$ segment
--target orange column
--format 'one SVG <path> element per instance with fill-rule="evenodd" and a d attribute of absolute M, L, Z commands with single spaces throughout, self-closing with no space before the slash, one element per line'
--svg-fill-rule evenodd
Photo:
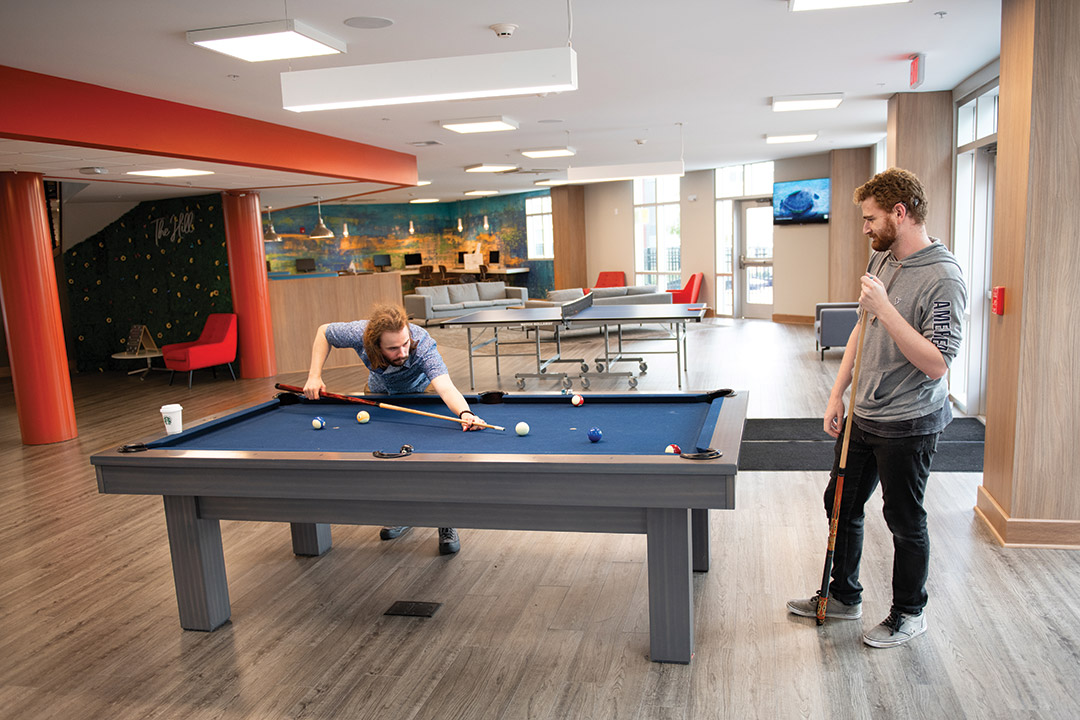
<path fill-rule="evenodd" d="M 238 342 L 241 376 L 245 378 L 263 378 L 277 374 L 265 255 L 258 194 L 251 192 L 222 192 L 230 278 L 234 310 L 238 317 Z"/>
<path fill-rule="evenodd" d="M 17 410 L 23 443 L 32 445 L 58 442 L 78 437 L 55 274 L 42 175 L 33 173 L 0 172 L 0 291 L 3 297 L 4 321 Z"/>

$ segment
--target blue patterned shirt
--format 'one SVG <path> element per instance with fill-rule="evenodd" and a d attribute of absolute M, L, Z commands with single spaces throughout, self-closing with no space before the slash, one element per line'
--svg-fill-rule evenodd
<path fill-rule="evenodd" d="M 371 392 L 395 394 L 416 393 L 423 392 L 429 383 L 438 376 L 449 374 L 446 366 L 438 351 L 436 342 L 425 329 L 410 323 L 408 327 L 413 347 L 403 366 L 399 367 L 391 365 L 383 369 L 373 369 L 363 344 L 363 336 L 368 320 L 329 323 L 324 336 L 332 347 L 354 349 L 370 372 L 368 387 Z"/>

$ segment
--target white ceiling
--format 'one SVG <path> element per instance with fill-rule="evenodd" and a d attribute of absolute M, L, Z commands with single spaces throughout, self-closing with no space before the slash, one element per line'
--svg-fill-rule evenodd
<path fill-rule="evenodd" d="M 468 189 L 494 189 L 506 193 L 532 190 L 545 169 L 684 159 L 687 171 L 871 145 L 885 136 L 887 97 L 908 90 L 909 55 L 925 53 L 925 81 L 919 91 L 949 90 L 999 56 L 1000 0 L 916 0 L 902 5 L 790 13 L 785 0 L 574 0 L 572 42 L 578 54 L 579 90 L 558 95 L 446 102 L 297 114 L 281 109 L 281 71 L 564 46 L 568 39 L 567 0 L 159 0 L 0 0 L 0 64 L 240 115 L 414 154 L 428 187 L 399 189 L 369 197 L 374 202 L 403 202 L 415 196 L 459 200 Z M 217 174 L 165 182 L 123 180 L 126 170 L 176 166 L 176 160 L 0 139 L 0 169 L 44 172 L 47 177 L 90 183 L 72 201 L 145 200 L 224 189 L 261 188 L 262 204 L 280 207 L 371 191 L 375 187 L 250 168 L 194 163 Z M 184 31 L 283 18 L 286 14 L 349 44 L 346 55 L 250 64 L 187 44 Z M 838 110 L 773 114 L 769 102 L 774 95 L 844 92 L 846 98 Z M 438 120 L 505 115 L 521 124 L 518 131 L 462 136 L 440 128 Z M 528 160 L 518 150 L 568 143 L 579 150 L 575 158 Z M 477 176 L 462 171 L 467 165 L 508 160 L 522 167 L 522 173 Z M 793 145 L 766 145 L 764 135 L 820 132 L 816 142 Z M 343 22 L 355 16 L 387 17 L 395 24 L 380 30 L 354 29 Z M 500 40 L 487 26 L 501 21 L 520 25 L 512 38 Z M 108 168 L 108 176 L 83 176 L 78 169 L 90 165 Z M 430 140 L 443 144 L 415 148 L 410 143 Z"/>

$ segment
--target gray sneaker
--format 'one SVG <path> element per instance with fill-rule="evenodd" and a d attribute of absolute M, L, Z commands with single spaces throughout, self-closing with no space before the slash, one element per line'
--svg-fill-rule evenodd
<path fill-rule="evenodd" d="M 892 611 L 884 621 L 864 634 L 864 643 L 869 646 L 879 648 L 885 648 L 898 646 L 924 633 L 928 627 L 924 612 L 914 615 Z"/>
<path fill-rule="evenodd" d="M 438 528 L 439 542 L 439 553 L 443 555 L 458 553 L 460 547 L 460 543 L 457 531 L 453 528 Z"/>
<path fill-rule="evenodd" d="M 834 598 L 830 598 L 826 607 L 826 617 L 836 619 L 859 619 L 862 615 L 861 602 L 847 605 Z M 818 593 L 808 599 L 788 600 L 787 607 L 790 612 L 799 616 L 817 618 L 817 608 L 820 594 Z"/>
<path fill-rule="evenodd" d="M 380 529 L 380 538 L 383 540 L 387 540 L 396 539 L 410 530 L 411 530 L 411 526 L 385 526 Z"/>

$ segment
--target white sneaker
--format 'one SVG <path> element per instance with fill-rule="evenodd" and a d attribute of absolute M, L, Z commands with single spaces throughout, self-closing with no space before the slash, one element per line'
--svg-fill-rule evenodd
<path fill-rule="evenodd" d="M 868 631 L 864 635 L 864 643 L 872 647 L 885 648 L 898 646 L 926 632 L 927 626 L 925 612 L 913 615 L 892 611 L 882 623 Z"/>

